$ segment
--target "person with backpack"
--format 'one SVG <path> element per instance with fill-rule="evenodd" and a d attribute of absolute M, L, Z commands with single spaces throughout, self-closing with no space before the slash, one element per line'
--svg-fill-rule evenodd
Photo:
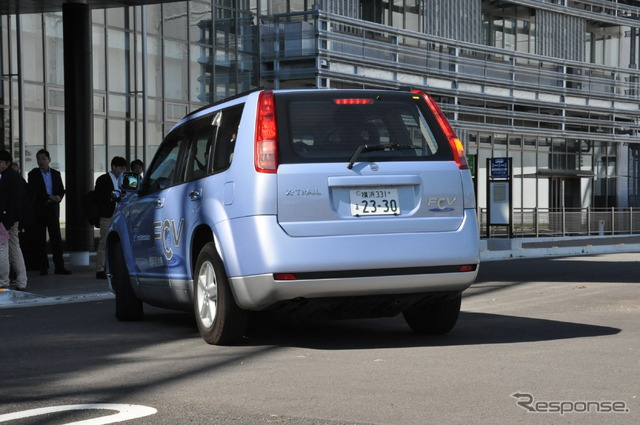
<path fill-rule="evenodd" d="M 38 167 L 31 170 L 28 174 L 28 183 L 35 196 L 34 207 L 34 214 L 35 218 L 34 225 L 29 230 L 34 249 L 33 264 L 40 271 L 40 275 L 48 275 L 49 263 L 46 245 L 48 231 L 54 265 L 54 273 L 60 275 L 70 275 L 71 271 L 67 270 L 64 265 L 62 239 L 60 225 L 60 204 L 65 194 L 65 190 L 60 172 L 50 167 L 51 158 L 49 152 L 41 148 L 36 154 Z"/>
<path fill-rule="evenodd" d="M 98 177 L 95 183 L 94 195 L 100 212 L 100 218 L 98 227 L 100 228 L 100 238 L 96 255 L 96 279 L 106 279 L 107 277 L 105 270 L 105 252 L 107 231 L 117 203 L 119 199 L 114 197 L 114 190 L 119 189 L 119 180 L 121 175 L 127 168 L 127 161 L 122 157 L 117 156 L 112 158 L 110 171 Z"/>
<path fill-rule="evenodd" d="M 0 288 L 7 288 L 10 284 L 10 265 L 14 269 L 16 276 L 16 290 L 25 290 L 27 286 L 27 278 L 26 269 L 19 241 L 19 222 L 23 217 L 23 200 L 26 195 L 26 181 L 11 167 L 12 159 L 10 152 L 3 149 L 0 153 Z"/>

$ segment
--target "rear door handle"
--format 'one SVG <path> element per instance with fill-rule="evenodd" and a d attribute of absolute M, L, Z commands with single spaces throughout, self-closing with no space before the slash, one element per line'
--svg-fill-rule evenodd
<path fill-rule="evenodd" d="M 188 196 L 193 201 L 199 200 L 201 198 L 202 194 L 202 189 L 198 189 L 190 192 Z"/>
<path fill-rule="evenodd" d="M 163 199 L 165 198 L 158 198 L 160 199 L 156 199 L 155 203 L 155 207 L 158 208 L 163 208 L 165 200 Z"/>

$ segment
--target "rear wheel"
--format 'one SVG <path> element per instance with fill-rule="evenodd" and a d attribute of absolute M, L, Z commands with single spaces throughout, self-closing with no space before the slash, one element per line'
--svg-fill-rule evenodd
<path fill-rule="evenodd" d="M 132 288 L 122 248 L 120 242 L 116 242 L 109 257 L 111 279 L 111 283 L 115 294 L 116 308 L 115 314 L 117 319 L 123 321 L 131 321 L 142 320 L 144 315 L 143 310 L 143 303 L 135 294 Z"/>
<path fill-rule="evenodd" d="M 214 243 L 207 243 L 199 254 L 196 264 L 193 282 L 193 290 L 194 308 L 197 325 L 202 338 L 209 344 L 222 345 L 231 344 L 241 339 L 247 327 L 248 321 L 248 313 L 238 307 L 234 299 L 222 262 L 217 254 Z"/>
<path fill-rule="evenodd" d="M 403 315 L 407 323 L 414 332 L 429 335 L 440 335 L 448 333 L 456 324 L 459 314 L 461 306 L 461 293 L 451 298 L 447 298 L 434 303 L 410 309 L 403 312 Z"/>

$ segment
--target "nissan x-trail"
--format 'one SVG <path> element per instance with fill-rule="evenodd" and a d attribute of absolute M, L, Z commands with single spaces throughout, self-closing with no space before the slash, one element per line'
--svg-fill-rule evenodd
<path fill-rule="evenodd" d="M 143 303 L 168 308 L 193 310 L 201 336 L 210 344 L 232 344 L 244 335 L 251 312 L 266 311 L 335 318 L 391 317 L 402 313 L 409 326 L 417 333 L 444 334 L 454 327 L 460 310 L 461 294 L 475 280 L 479 263 L 478 232 L 473 185 L 462 146 L 434 99 L 421 91 L 317 90 L 260 90 L 198 110 L 185 117 L 167 134 L 140 183 L 133 173 L 126 173 L 122 185 L 123 195 L 110 226 L 107 240 L 108 274 L 116 299 L 116 317 L 121 320 L 137 320 L 143 317 Z"/>

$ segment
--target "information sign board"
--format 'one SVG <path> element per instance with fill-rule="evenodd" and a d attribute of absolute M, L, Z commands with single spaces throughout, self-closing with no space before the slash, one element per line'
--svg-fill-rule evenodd
<path fill-rule="evenodd" d="M 498 157 L 496 158 L 490 158 L 490 177 L 494 179 L 499 179 L 503 178 L 506 179 L 510 178 L 509 171 L 509 158 L 505 157 Z"/>

